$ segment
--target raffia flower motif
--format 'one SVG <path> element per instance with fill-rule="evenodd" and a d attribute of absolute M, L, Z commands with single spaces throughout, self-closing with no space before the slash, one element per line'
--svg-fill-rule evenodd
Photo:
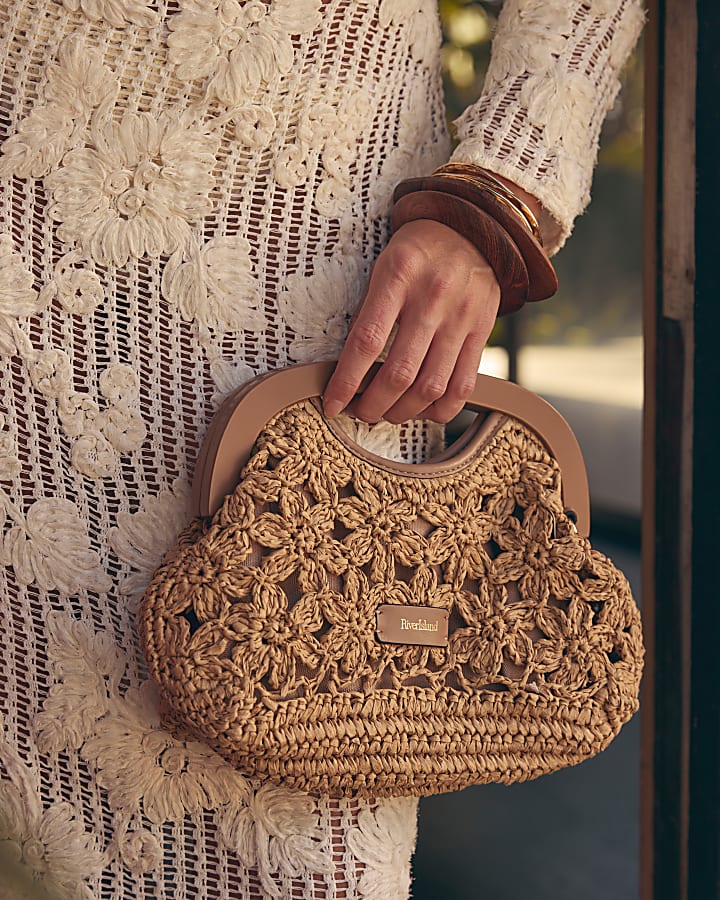
<path fill-rule="evenodd" d="M 94 635 L 87 622 L 52 613 L 47 619 L 48 650 L 51 672 L 61 683 L 52 685 L 42 711 L 34 718 L 33 727 L 39 750 L 43 753 L 54 753 L 68 749 L 77 750 L 94 732 L 96 724 L 110 709 L 110 696 L 115 693 L 125 672 L 124 657 L 111 635 L 103 632 Z"/>
<path fill-rule="evenodd" d="M 546 601 L 549 596 L 560 597 L 571 596 L 579 592 L 581 586 L 579 574 L 588 559 L 589 545 L 586 539 L 574 534 L 559 538 L 553 537 L 555 513 L 539 506 L 525 509 L 522 525 L 510 517 L 493 536 L 501 551 L 492 561 L 488 571 L 488 577 L 493 584 L 517 583 L 521 598 L 532 599 L 539 605 Z"/>
<path fill-rule="evenodd" d="M 36 390 L 48 397 L 57 398 L 69 392 L 72 386 L 72 369 L 69 356 L 65 351 L 55 348 L 48 350 L 36 352 L 33 358 L 28 361 L 28 368 L 31 380 Z"/>
<path fill-rule="evenodd" d="M 154 685 L 144 681 L 139 688 L 129 688 L 121 702 L 114 702 L 111 712 L 97 723 L 94 735 L 87 739 L 81 749 L 81 756 L 96 768 L 98 783 L 106 789 L 110 808 L 126 812 L 143 811 L 148 820 L 156 824 L 182 820 L 186 813 L 194 815 L 232 801 L 237 802 L 249 796 L 249 785 L 246 779 L 226 764 L 204 744 L 192 741 L 178 741 L 161 728 L 157 712 L 158 700 Z"/>
<path fill-rule="evenodd" d="M 37 584 L 42 590 L 56 590 L 65 595 L 71 595 L 82 589 L 101 592 L 110 589 L 111 580 L 101 566 L 97 552 L 91 549 L 85 526 L 74 503 L 61 498 L 43 498 L 34 502 L 24 517 L 13 508 L 13 518 L 16 524 L 5 534 L 0 547 L 0 562 L 13 567 L 18 582 L 24 585 Z"/>
<path fill-rule="evenodd" d="M 212 210 L 209 194 L 214 185 L 213 171 L 218 139 L 165 114 L 156 119 L 151 114 L 126 112 L 120 122 L 110 122 L 93 130 L 91 143 L 65 154 L 60 167 L 46 176 L 44 184 L 53 197 L 48 213 L 60 224 L 57 230 L 59 238 L 68 243 L 76 243 L 99 264 L 124 266 L 129 258 L 156 257 L 187 247 L 190 237 L 190 225 Z"/>
<path fill-rule="evenodd" d="M 72 36 L 63 41 L 58 52 L 58 61 L 49 64 L 45 89 L 45 106 L 36 107 L 21 123 L 16 134 L 9 137 L 2 146 L 3 155 L 0 159 L 0 177 L 43 178 L 59 164 L 65 151 L 84 130 L 94 109 L 105 111 L 112 107 L 119 88 L 117 77 L 103 64 L 100 53 L 85 44 L 81 38 Z"/>
<path fill-rule="evenodd" d="M 534 604 L 527 601 L 510 602 L 507 588 L 488 585 L 486 581 L 478 581 L 477 593 L 460 590 L 455 596 L 455 606 L 467 625 L 455 630 L 450 638 L 449 653 L 451 664 L 460 667 L 467 666 L 480 679 L 489 682 L 501 680 L 501 668 L 505 656 L 516 665 L 526 669 L 523 683 L 531 673 L 529 666 L 533 655 L 533 646 L 529 633 L 534 627 Z M 459 676 L 465 681 L 465 675 L 460 671 Z"/>
<path fill-rule="evenodd" d="M 433 58 L 442 41 L 442 36 L 435 3 L 430 3 L 425 0 L 382 0 L 379 12 L 379 22 L 381 27 L 385 29 L 395 26 L 401 26 L 407 29 L 408 39 L 412 56 L 417 62 L 424 63 Z"/>
<path fill-rule="evenodd" d="M 324 217 L 341 219 L 351 205 L 353 196 L 351 188 L 353 170 L 357 163 L 358 143 L 372 121 L 374 113 L 373 97 L 367 90 L 346 84 L 329 103 L 327 84 L 317 83 L 308 86 L 304 108 L 300 111 L 294 143 L 283 148 L 276 157 L 274 172 L 276 182 L 283 188 L 290 189 L 307 181 L 311 170 L 316 170 L 322 179 L 316 190 L 314 200 L 316 210 Z"/>
<path fill-rule="evenodd" d="M 74 264 L 81 261 L 81 256 L 74 250 L 60 258 L 55 267 L 55 275 L 42 289 L 40 299 L 46 304 L 57 298 L 62 307 L 72 315 L 90 315 L 104 299 L 104 290 L 99 276 L 93 271 L 85 267 L 75 269 Z"/>
<path fill-rule="evenodd" d="M 242 673 L 255 681 L 266 681 L 271 690 L 291 693 L 308 681 L 307 675 L 298 676 L 298 668 L 315 670 L 322 658 L 320 644 L 314 636 L 324 624 L 317 597 L 311 590 L 290 605 L 282 587 L 259 575 L 253 588 L 251 601 L 243 601 L 233 604 L 228 612 L 220 617 L 220 624 L 225 638 L 231 643 L 238 642 L 232 652 L 233 661 Z"/>
<path fill-rule="evenodd" d="M 116 556 L 134 571 L 121 580 L 119 586 L 122 593 L 136 599 L 142 596 L 153 574 L 189 519 L 190 486 L 185 478 L 176 478 L 169 490 L 163 490 L 156 496 L 147 497 L 140 508 L 134 513 L 122 511 L 118 513 L 115 526 L 109 529 L 108 536 L 110 545 Z"/>
<path fill-rule="evenodd" d="M 72 12 L 81 12 L 92 22 L 104 21 L 116 27 L 121 27 L 127 22 L 143 27 L 149 28 L 159 23 L 159 15 L 142 0 L 63 0 L 64 7 Z"/>
<path fill-rule="evenodd" d="M 319 262 L 311 276 L 305 277 L 298 273 L 287 277 L 285 289 L 279 294 L 277 301 L 281 316 L 296 335 L 289 347 L 290 358 L 298 362 L 314 361 L 337 358 L 347 333 L 349 320 L 361 298 L 365 280 L 361 262 L 353 257 L 340 257 Z"/>
<path fill-rule="evenodd" d="M 21 463 L 17 456 L 15 437 L 13 433 L 6 429 L 6 418 L 4 414 L 0 412 L 0 481 L 8 481 L 13 479 L 21 472 Z"/>
<path fill-rule="evenodd" d="M 84 830 L 82 819 L 68 802 L 56 802 L 43 810 L 40 792 L 40 777 L 36 770 L 24 764 L 18 752 L 9 746 L 4 735 L 3 723 L 0 718 L 0 762 L 8 776 L 0 781 L 0 869 L 3 878 L 2 889 L 9 891 L 7 897 L 44 896 L 59 900 L 92 900 L 93 893 L 86 880 L 101 873 L 105 861 L 104 854 L 97 849 L 94 837 Z"/>
<path fill-rule="evenodd" d="M 385 584 L 371 586 L 365 574 L 359 569 L 350 568 L 344 576 L 342 593 L 326 590 L 319 597 L 323 615 L 333 627 L 320 638 L 325 656 L 335 661 L 336 671 L 329 671 L 333 681 L 352 681 L 376 676 L 377 660 L 385 655 L 385 649 L 375 638 L 377 606 L 383 603 Z"/>
<path fill-rule="evenodd" d="M 89 315 L 104 300 L 104 293 L 102 284 L 98 275 L 94 272 L 85 269 L 68 271 L 58 282 L 58 299 L 68 313 L 79 315 Z"/>
<path fill-rule="evenodd" d="M 134 828 L 117 836 L 116 841 L 120 858 L 130 871 L 139 875 L 148 874 L 158 870 L 162 861 L 163 852 L 158 839 L 153 833 L 143 828 Z"/>
<path fill-rule="evenodd" d="M 375 810 L 365 807 L 358 813 L 358 825 L 348 832 L 347 844 L 352 853 L 364 865 L 359 885 L 360 896 L 365 900 L 406 900 L 410 890 L 410 860 L 415 847 L 417 822 L 417 798 L 397 798 L 380 802 Z"/>
<path fill-rule="evenodd" d="M 538 612 L 537 620 L 538 628 L 547 636 L 538 640 L 534 647 L 534 669 L 543 675 L 543 682 L 557 686 L 571 692 L 592 691 L 595 685 L 604 684 L 611 666 L 608 655 L 614 648 L 615 630 L 608 624 L 593 621 L 594 615 L 591 606 L 580 597 L 574 597 L 570 602 L 567 612 L 556 606 L 548 605 Z"/>
<path fill-rule="evenodd" d="M 348 558 L 356 567 L 370 563 L 372 580 L 383 581 L 394 579 L 394 560 L 405 566 L 415 566 L 424 561 L 427 540 L 413 530 L 412 525 L 417 517 L 417 510 L 410 500 L 381 497 L 380 491 L 366 479 L 358 479 L 355 484 L 356 496 L 341 499 L 337 509 L 337 519 L 351 532 L 342 540 L 348 551 Z"/>
<path fill-rule="evenodd" d="M 325 504 L 324 509 L 334 510 L 338 502 L 338 490 L 348 485 L 352 478 L 352 472 L 342 454 L 330 439 L 323 443 L 321 449 L 304 435 L 300 429 L 294 430 L 295 416 L 290 412 L 290 419 L 284 425 L 285 433 L 280 436 L 272 436 L 268 439 L 262 434 L 258 441 L 258 448 L 273 460 L 271 470 L 265 468 L 266 458 L 259 455 L 243 483 L 250 497 L 261 502 L 278 502 L 282 497 L 284 504 L 293 502 L 287 499 L 296 491 L 306 492 L 320 503 Z M 285 505 L 282 511 L 284 517 L 293 513 L 295 507 Z M 329 546 L 330 558 L 334 558 L 335 550 Z M 316 432 L 320 438 L 321 425 Z M 315 515 L 325 515 L 319 512 Z"/>
<path fill-rule="evenodd" d="M 92 429 L 83 433 L 74 443 L 71 450 L 71 465 L 82 475 L 91 479 L 99 479 L 113 476 L 118 467 L 118 458 L 115 450 L 108 439 L 99 431 Z"/>
<path fill-rule="evenodd" d="M 487 494 L 483 507 L 496 521 L 503 522 L 514 513 L 517 506 L 524 508 L 540 502 L 557 513 L 562 512 L 559 475 L 559 466 L 550 459 L 542 448 L 527 441 L 521 433 L 508 429 L 502 437 L 507 439 L 499 441 L 488 456 L 483 476 Z"/>
<path fill-rule="evenodd" d="M 209 91 L 228 107 L 237 106 L 255 93 L 262 84 L 271 84 L 292 70 L 295 54 L 291 36 L 312 33 L 321 21 L 320 0 L 273 0 L 269 4 L 256 0 L 180 0 L 180 13 L 170 18 L 168 23 L 171 33 L 168 38 L 169 58 L 181 79 L 197 80 L 209 77 Z"/>
<path fill-rule="evenodd" d="M 254 150 L 262 150 L 269 146 L 276 128 L 276 117 L 270 106 L 253 105 L 240 108 L 233 112 L 233 119 L 235 123 L 235 136 L 238 142 Z"/>
<path fill-rule="evenodd" d="M 332 871 L 333 863 L 327 848 L 326 836 L 311 798 L 305 794 L 266 783 L 248 798 L 247 805 L 237 804 L 224 815 L 220 823 L 219 834 L 225 845 L 236 852 L 241 861 L 248 869 L 258 869 L 263 890 L 271 897 L 280 897 L 282 893 L 270 873 L 278 872 L 290 878 L 295 877 L 302 872 L 326 873 Z"/>
<path fill-rule="evenodd" d="M 591 550 L 583 568 L 582 588 L 578 598 L 570 603 L 569 611 L 582 620 L 578 630 L 591 620 L 587 651 L 600 644 L 602 655 L 595 659 L 596 664 L 608 665 L 608 677 L 614 684 L 626 677 L 629 683 L 636 682 L 638 674 L 636 661 L 642 657 L 642 627 L 638 611 L 632 600 L 631 590 L 625 575 L 615 568 L 609 559 L 599 552 Z M 551 607 L 539 611 L 538 625 L 551 639 L 551 643 L 542 645 L 542 661 L 548 665 L 561 649 L 565 657 L 572 655 L 575 647 L 564 648 L 555 646 L 552 638 L 558 639 L 567 623 L 562 609 Z M 614 654 L 612 663 L 606 658 L 608 653 Z M 561 678 L 553 676 L 550 681 L 558 682 Z M 571 660 L 565 659 L 565 667 Z M 631 705 L 635 703 L 633 692 Z"/>
<path fill-rule="evenodd" d="M 486 574 L 490 561 L 486 546 L 492 535 L 492 517 L 483 510 L 483 496 L 474 492 L 457 498 L 452 505 L 431 502 L 419 507 L 418 514 L 434 527 L 428 538 L 428 561 L 432 564 L 446 564 L 446 577 L 460 588 L 466 578 L 480 578 Z"/>
<path fill-rule="evenodd" d="M 349 187 L 338 178 L 331 177 L 323 180 L 315 193 L 315 207 L 321 215 L 327 218 L 339 218 L 349 206 L 352 200 L 352 193 Z"/>
<path fill-rule="evenodd" d="M 116 451 L 121 454 L 129 453 L 139 448 L 144 441 L 147 431 L 145 424 L 140 415 L 126 404 L 122 403 L 116 403 L 97 415 L 95 424 Z"/>
<path fill-rule="evenodd" d="M 219 236 L 210 240 L 199 250 L 193 250 L 188 262 L 181 262 L 181 255 L 178 251 L 167 261 L 162 278 L 162 292 L 165 299 L 177 306 L 184 321 L 195 321 L 206 328 L 220 333 L 233 332 L 260 332 L 267 326 L 258 282 L 252 272 L 253 265 L 250 253 L 250 244 L 244 237 L 237 236 Z"/>
<path fill-rule="evenodd" d="M 280 513 L 262 512 L 252 523 L 248 531 L 249 537 L 261 546 L 275 551 L 263 561 L 263 572 L 277 581 L 285 581 L 292 573 L 297 572 L 300 586 L 304 590 L 318 589 L 324 582 L 324 568 L 335 574 L 343 573 L 347 565 L 341 544 L 332 535 L 335 524 L 335 504 L 325 500 L 311 504 L 303 491 L 286 489 L 279 492 Z"/>
<path fill-rule="evenodd" d="M 100 394 L 112 403 L 130 403 L 138 399 L 140 382 L 137 374 L 132 367 L 124 364 L 117 364 L 107 368 L 100 373 L 99 380 Z"/>
<path fill-rule="evenodd" d="M 274 168 L 274 174 L 275 180 L 280 187 L 286 189 L 291 189 L 305 183 L 308 179 L 309 173 L 306 154 L 302 148 L 296 145 L 290 145 L 282 149 L 277 156 Z"/>
<path fill-rule="evenodd" d="M 88 394 L 79 392 L 72 392 L 61 395 L 58 399 L 58 412 L 60 420 L 67 435 L 71 437 L 79 437 L 92 428 L 92 424 L 99 411 L 99 406 Z"/>
<path fill-rule="evenodd" d="M 637 621 L 636 605 L 627 601 L 631 593 L 629 584 L 624 574 L 612 564 L 610 560 L 600 552 L 591 549 L 583 568 L 582 597 L 596 613 L 597 622 L 608 625 L 618 630 L 625 630 Z"/>

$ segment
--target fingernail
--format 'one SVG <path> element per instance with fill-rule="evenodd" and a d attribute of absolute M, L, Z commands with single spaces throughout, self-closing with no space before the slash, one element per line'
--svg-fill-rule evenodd
<path fill-rule="evenodd" d="M 338 415 L 342 408 L 341 402 L 337 400 L 326 401 L 323 397 L 323 407 L 324 415 L 328 418 L 332 418 Z"/>

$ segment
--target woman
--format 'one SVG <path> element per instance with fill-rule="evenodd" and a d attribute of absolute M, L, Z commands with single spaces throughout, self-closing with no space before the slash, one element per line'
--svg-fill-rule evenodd
<path fill-rule="evenodd" d="M 378 452 L 418 461 L 441 440 L 441 426 L 462 406 L 496 314 L 501 291 L 476 246 L 445 226 L 426 220 L 403 225 L 389 243 L 388 216 L 394 184 L 409 175 L 430 173 L 449 158 L 440 80 L 438 14 L 428 0 L 10 0 L 2 5 L 0 276 L 0 347 L 3 353 L 0 446 L 2 653 L 0 657 L 0 864 L 11 896 L 112 898 L 405 897 L 415 833 L 416 801 L 331 801 L 249 781 L 199 744 L 176 740 L 162 729 L 135 638 L 136 601 L 187 517 L 188 482 L 199 440 L 221 396 L 254 375 L 296 361 L 340 356 L 324 399 L 328 416 L 347 408 L 363 375 L 398 324 L 386 361 L 345 424 Z M 638 0 L 507 0 L 500 19 L 484 94 L 458 123 L 459 145 L 452 158 L 494 171 L 535 209 L 548 252 L 559 249 L 585 204 L 600 124 L 618 88 L 617 76 L 644 19 Z"/>

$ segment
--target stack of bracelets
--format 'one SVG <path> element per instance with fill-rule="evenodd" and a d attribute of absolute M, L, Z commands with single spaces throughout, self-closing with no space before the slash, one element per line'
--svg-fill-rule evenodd
<path fill-rule="evenodd" d="M 407 222 L 422 219 L 430 219 L 449 226 L 470 241 L 483 255 L 494 272 L 501 290 L 500 315 L 514 312 L 526 302 L 544 299 L 555 293 L 558 285 L 554 269 L 543 248 L 537 220 L 525 203 L 488 171 L 478 166 L 458 163 L 449 163 L 439 168 L 432 176 L 407 179 L 395 188 L 392 224 L 394 231 Z"/>

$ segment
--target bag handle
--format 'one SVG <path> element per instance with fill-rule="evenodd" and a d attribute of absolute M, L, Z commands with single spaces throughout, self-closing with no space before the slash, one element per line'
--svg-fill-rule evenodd
<path fill-rule="evenodd" d="M 226 495 L 234 490 L 241 472 L 263 427 L 281 410 L 296 403 L 321 396 L 335 366 L 334 361 L 295 365 L 260 376 L 240 388 L 228 397 L 214 416 L 204 440 L 196 463 L 191 501 L 193 515 L 205 517 L 214 515 Z M 464 406 L 476 412 L 488 410 L 514 417 L 533 430 L 561 467 L 563 505 L 574 514 L 578 532 L 586 537 L 590 530 L 589 496 L 585 465 L 579 445 L 569 425 L 557 410 L 536 394 L 511 382 L 485 375 L 478 375 L 475 389 Z M 395 462 L 363 450 L 363 456 L 389 469 L 406 474 L 438 474 L 453 470 L 453 458 L 417 464 Z M 467 432 L 455 444 L 468 447 Z M 366 377 L 366 382 L 372 378 L 380 364 L 375 364 Z"/>

